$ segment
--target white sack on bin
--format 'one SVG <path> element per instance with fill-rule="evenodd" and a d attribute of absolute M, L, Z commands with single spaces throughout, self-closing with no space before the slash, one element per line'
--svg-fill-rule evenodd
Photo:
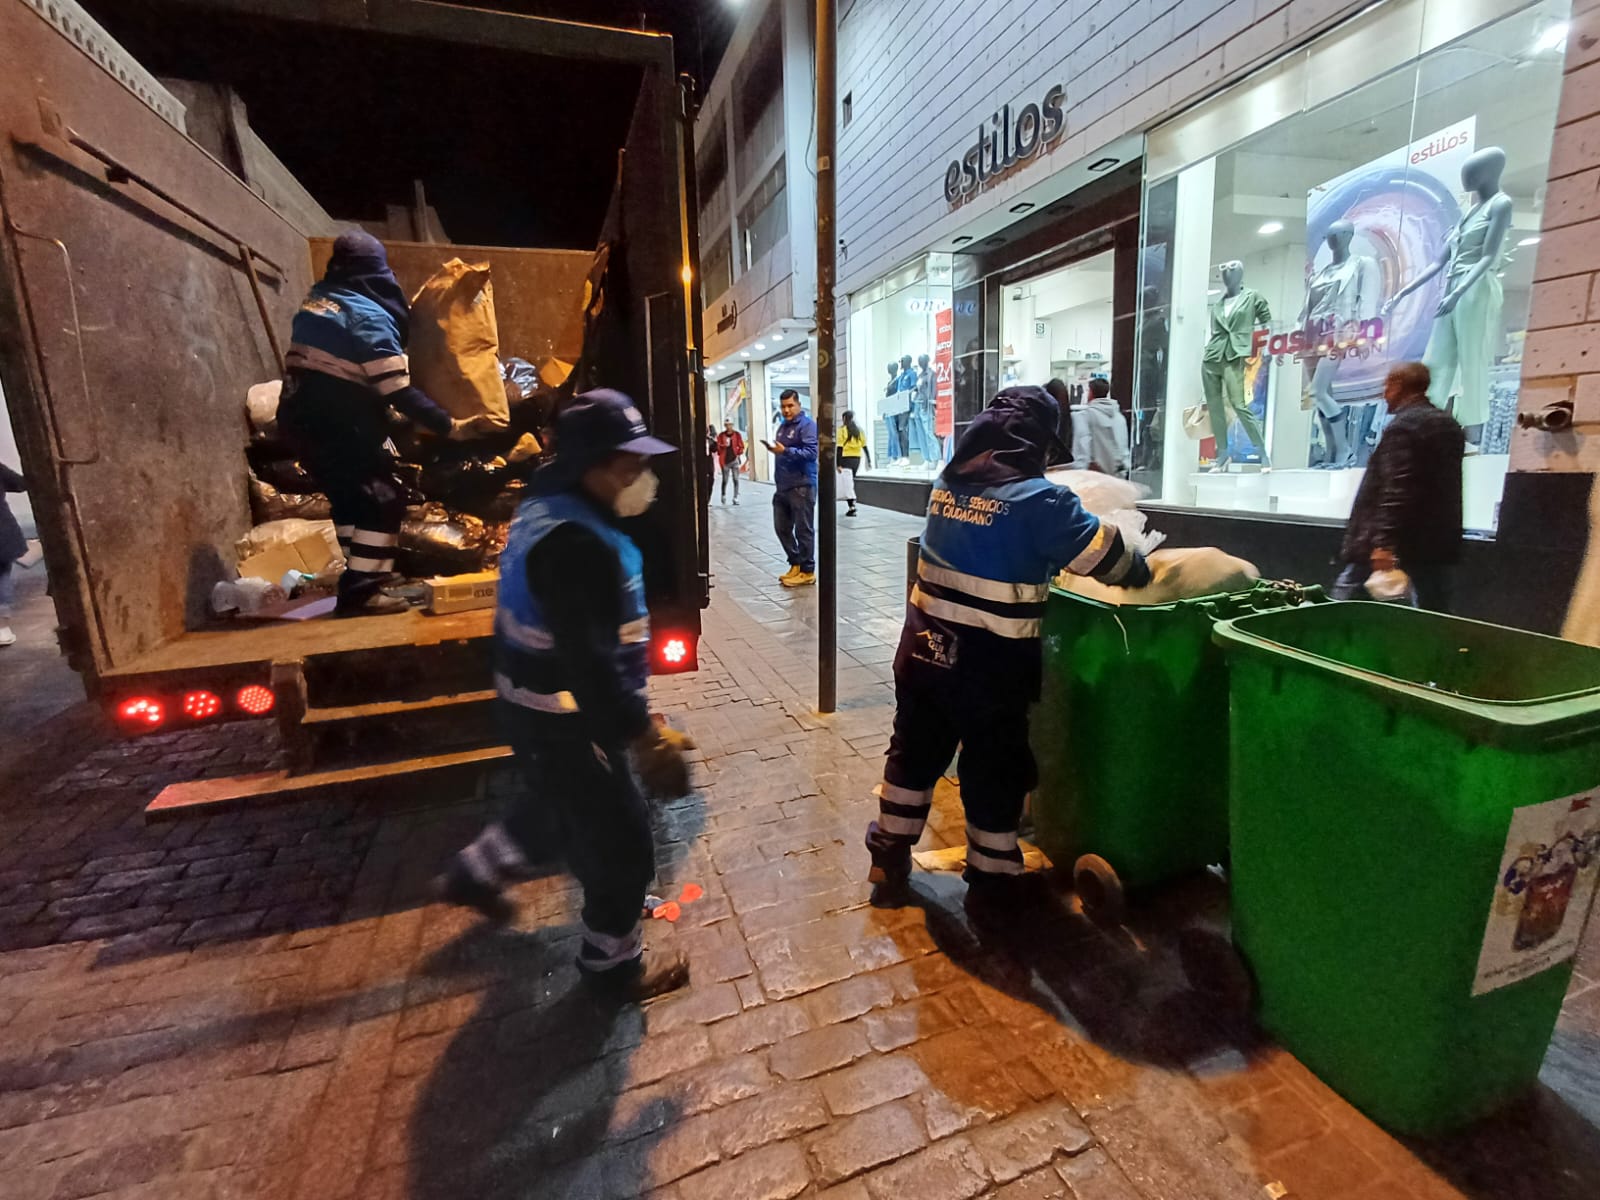
<path fill-rule="evenodd" d="M 1056 585 L 1064 590 L 1112 605 L 1156 605 L 1228 592 L 1247 590 L 1260 579 L 1259 570 L 1252 564 L 1212 547 L 1159 549 L 1146 556 L 1152 575 L 1152 583 L 1141 589 L 1127 589 L 1112 587 L 1091 578 L 1074 575 L 1064 570 L 1058 577 Z"/>
<path fill-rule="evenodd" d="M 1070 488 L 1076 495 L 1085 510 L 1118 528 L 1129 545 L 1147 556 L 1165 541 L 1165 534 L 1149 530 L 1147 516 L 1137 508 L 1137 503 L 1148 494 L 1149 488 L 1118 477 L 1095 471 L 1056 468 L 1045 472 L 1049 482 Z"/>

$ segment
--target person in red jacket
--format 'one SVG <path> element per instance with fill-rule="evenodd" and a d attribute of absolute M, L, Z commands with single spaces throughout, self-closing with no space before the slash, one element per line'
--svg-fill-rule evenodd
<path fill-rule="evenodd" d="M 734 427 L 731 420 L 725 420 L 724 430 L 715 438 L 716 457 L 721 473 L 721 501 L 726 505 L 729 480 L 733 482 L 734 505 L 739 505 L 739 467 L 745 453 L 745 442 L 741 435 Z"/>

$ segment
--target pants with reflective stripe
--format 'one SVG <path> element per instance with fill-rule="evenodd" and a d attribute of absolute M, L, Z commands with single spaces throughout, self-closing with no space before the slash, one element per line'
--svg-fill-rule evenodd
<path fill-rule="evenodd" d="M 527 783 L 498 824 L 492 825 L 459 855 L 460 864 L 482 883 L 497 887 L 515 876 L 523 864 L 562 857 L 583 888 L 585 941 L 579 964 L 598 970 L 638 957 L 641 912 L 649 884 L 655 873 L 654 852 L 647 807 L 634 778 L 625 748 L 615 745 L 603 748 L 579 738 L 557 738 L 529 733 L 526 717 L 501 704 L 502 714 Z"/>
<path fill-rule="evenodd" d="M 1003 677 L 984 681 L 974 669 L 944 670 L 913 662 L 896 668 L 896 713 L 880 799 L 880 817 L 869 832 L 868 845 L 875 861 L 886 862 L 904 853 L 921 835 L 933 789 L 960 747 L 958 770 L 967 823 L 968 880 L 1020 873 L 1023 864 L 1016 835 L 1026 797 L 1038 779 L 1028 739 L 1028 693 Z"/>
<path fill-rule="evenodd" d="M 339 582 L 339 601 L 342 606 L 358 606 L 371 597 L 383 580 L 393 569 L 405 507 L 405 500 L 399 484 L 392 476 L 384 474 L 353 478 L 336 477 L 318 480 L 330 498 L 333 520 L 348 565 Z"/>

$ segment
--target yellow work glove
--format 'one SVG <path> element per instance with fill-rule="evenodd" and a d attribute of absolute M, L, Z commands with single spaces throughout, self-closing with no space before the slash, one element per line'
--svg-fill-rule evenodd
<path fill-rule="evenodd" d="M 688 735 L 664 725 L 653 725 L 651 729 L 634 742 L 633 751 L 635 766 L 640 780 L 647 794 L 658 799 L 676 799 L 690 794 L 689 769 L 685 753 L 696 748 L 696 744 Z"/>

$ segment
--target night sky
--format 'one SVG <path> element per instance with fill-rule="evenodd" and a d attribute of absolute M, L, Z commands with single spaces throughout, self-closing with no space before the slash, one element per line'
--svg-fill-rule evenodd
<path fill-rule="evenodd" d="M 300 22 L 263 21 L 207 12 L 203 5 L 162 0 L 84 0 L 86 8 L 155 75 L 232 84 L 247 106 L 251 126 L 335 218 L 382 220 L 386 203 L 410 205 L 413 178 L 421 178 L 447 235 L 456 243 L 590 248 L 596 243 L 639 82 L 633 69 L 313 27 Z M 714 69 L 738 13 L 724 0 L 651 0 L 644 25 L 673 34 L 681 69 L 694 74 L 701 56 L 694 16 L 699 12 L 707 73 Z M 474 5 L 638 29 L 642 5 L 610 0 L 478 0 Z"/>

